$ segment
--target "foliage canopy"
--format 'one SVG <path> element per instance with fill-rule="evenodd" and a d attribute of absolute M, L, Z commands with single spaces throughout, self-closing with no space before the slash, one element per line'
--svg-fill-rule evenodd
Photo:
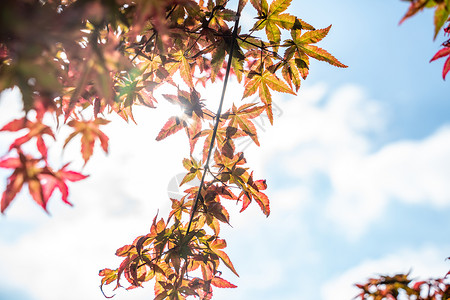
<path fill-rule="evenodd" d="M 292 0 L 249 0 L 239 0 L 234 11 L 227 0 L 101 0 L 19 0 L 5 0 L 0 3 L 0 91 L 17 86 L 22 94 L 24 116 L 5 125 L 0 131 L 18 132 L 19 137 L 12 142 L 7 156 L 0 159 L 0 167 L 13 169 L 1 200 L 1 213 L 5 211 L 26 184 L 34 201 L 45 210 L 52 194 L 57 188 L 61 193 L 63 202 L 70 204 L 67 182 L 83 180 L 88 176 L 69 169 L 69 162 L 58 168 L 51 166 L 47 158 L 48 148 L 56 137 L 56 131 L 64 125 L 72 130 L 65 140 L 64 147 L 76 137 L 81 141 L 81 156 L 86 165 L 92 157 L 95 143 L 99 143 L 104 152 L 108 152 L 108 138 L 101 129 L 107 122 L 108 113 L 116 113 L 126 121 L 135 122 L 132 108 L 136 105 L 156 108 L 158 102 L 155 94 L 168 85 L 176 92 L 164 94 L 163 99 L 182 108 L 182 114 L 170 116 L 155 138 L 159 141 L 179 132 L 186 132 L 190 151 L 182 162 L 186 172 L 181 185 L 198 178 L 201 184 L 186 190 L 182 199 L 171 199 L 172 210 L 166 218 L 154 218 L 149 233 L 135 238 L 133 242 L 118 249 L 115 254 L 124 259 L 118 268 L 100 270 L 101 286 L 115 283 L 115 289 L 122 286 L 121 278 L 125 277 L 127 289 L 140 287 L 143 283 L 154 279 L 155 299 L 184 299 L 193 295 L 205 300 L 212 298 L 212 287 L 231 288 L 237 287 L 221 277 L 220 263 L 239 275 L 225 251 L 227 243 L 220 235 L 221 224 L 230 224 L 230 216 L 226 208 L 229 202 L 240 203 L 242 212 L 253 202 L 257 203 L 264 215 L 269 216 L 270 210 L 266 181 L 257 177 L 247 165 L 244 154 L 236 145 L 236 140 L 247 137 L 260 146 L 254 120 L 264 113 L 273 124 L 273 91 L 296 95 L 309 72 L 311 58 L 342 68 L 347 67 L 323 48 L 315 45 L 327 36 L 332 25 L 318 30 L 300 18 L 287 13 Z M 448 19 L 450 1 L 413 0 L 404 20 L 426 7 L 435 7 L 435 38 Z M 228 80 L 231 75 L 244 86 L 243 100 L 257 94 L 257 102 L 244 101 L 229 107 L 222 114 L 222 106 Z M 201 85 L 224 84 L 218 112 L 207 109 L 213 99 L 205 99 L 199 92 Z M 243 8 L 252 10 L 256 20 L 245 34 L 239 22 Z M 443 71 L 444 79 L 450 68 L 450 44 L 448 40 L 432 60 L 447 56 Z M 194 155 L 199 142 L 203 143 L 199 159 Z M 359 285 L 361 289 L 370 291 L 368 285 Z M 54 116 L 50 125 L 48 115 Z M 371 285 L 380 283 L 372 280 Z"/>
<path fill-rule="evenodd" d="M 83 174 L 68 170 L 68 163 L 57 171 L 47 160 L 48 142 L 55 137 L 55 127 L 68 126 L 72 131 L 65 139 L 64 147 L 78 136 L 81 140 L 81 155 L 86 165 L 92 156 L 95 143 L 99 142 L 103 151 L 108 152 L 108 138 L 102 131 L 108 113 L 117 113 L 126 121 L 134 121 L 133 107 L 140 104 L 155 109 L 157 101 L 154 95 L 163 86 L 172 86 L 176 93 L 162 94 L 165 100 L 181 107 L 183 114 L 169 117 L 155 139 L 160 140 L 183 130 L 189 139 L 190 152 L 183 162 L 186 172 L 182 185 L 198 177 L 200 185 L 187 189 L 182 199 L 172 199 L 172 210 L 166 219 L 155 217 L 149 233 L 118 249 L 115 254 L 124 260 L 117 269 L 100 270 L 103 285 L 115 282 L 116 288 L 121 286 L 121 277 L 125 277 L 129 289 L 155 278 L 155 299 L 183 299 L 191 295 L 210 300 L 213 287 L 231 288 L 236 286 L 220 277 L 219 264 L 223 264 L 237 275 L 235 268 L 225 251 L 226 241 L 219 237 L 221 224 L 229 224 L 230 217 L 226 207 L 228 202 L 241 203 L 241 213 L 253 202 L 257 203 L 265 216 L 270 214 L 269 200 L 264 191 L 267 187 L 266 181 L 257 178 L 247 165 L 244 155 L 236 146 L 236 139 L 248 137 L 259 146 L 257 131 L 252 120 L 264 113 L 273 124 L 272 91 L 296 94 L 309 72 L 310 57 L 338 67 L 347 67 L 317 44 L 327 35 L 331 27 L 316 30 L 312 25 L 286 12 L 292 0 L 276 0 L 270 3 L 265 0 L 238 1 L 236 10 L 230 9 L 228 1 L 221 0 L 85 1 L 24 1 L 3 1 L 0 8 L 5 17 L 1 19 L 0 47 L 1 51 L 0 91 L 17 85 L 22 94 L 25 116 L 4 126 L 1 131 L 27 131 L 13 142 L 8 156 L 0 160 L 0 167 L 13 169 L 1 201 L 1 212 L 5 211 L 25 184 L 34 200 L 44 209 L 56 187 L 61 191 L 63 201 L 69 203 L 67 182 L 87 178 Z M 222 113 L 222 105 L 227 83 L 231 75 L 244 85 L 243 99 L 258 94 L 258 101 L 234 104 Z M 214 113 L 207 108 L 209 100 L 202 97 L 198 87 L 223 82 L 223 92 L 218 111 Z M 243 33 L 239 23 L 241 12 L 246 7 L 256 12 L 256 20 L 248 33 Z M 27 153 L 23 146 L 36 139 L 36 151 Z M 197 143 L 204 140 L 200 159 L 194 155 Z M 46 114 L 53 115 L 57 124 L 47 124 Z M 284 30 L 291 38 L 282 40 Z M 49 32 L 41 39 L 42 31 Z"/>

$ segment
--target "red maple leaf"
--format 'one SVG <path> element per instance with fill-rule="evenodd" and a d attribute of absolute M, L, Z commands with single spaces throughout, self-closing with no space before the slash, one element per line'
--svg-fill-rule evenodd
<path fill-rule="evenodd" d="M 43 173 L 38 176 L 41 182 L 43 190 L 44 198 L 48 200 L 53 193 L 56 188 L 60 190 L 62 197 L 63 202 L 67 204 L 73 206 L 68 200 L 69 191 L 67 186 L 66 181 L 70 181 L 73 182 L 82 180 L 88 177 L 88 175 L 84 175 L 75 171 L 67 170 L 67 166 L 70 164 L 66 164 L 59 170 L 57 172 L 53 172 L 49 174 Z"/>
<path fill-rule="evenodd" d="M 443 57 L 448 56 L 448 57 L 445 63 L 444 62 L 443 72 L 442 74 L 444 81 L 447 74 L 450 70 L 450 47 L 444 47 L 444 48 L 438 51 L 433 57 L 430 61 L 430 62 Z"/>
<path fill-rule="evenodd" d="M 3 213 L 21 190 L 24 184 L 26 183 L 33 200 L 47 212 L 46 207 L 49 199 L 56 187 L 61 191 L 65 203 L 72 205 L 68 201 L 68 188 L 65 182 L 66 180 L 73 181 L 77 181 L 88 177 L 73 171 L 66 170 L 67 165 L 63 166 L 59 171 L 53 172 L 47 164 L 40 166 L 44 160 L 35 158 L 24 154 L 18 149 L 18 157 L 11 157 L 0 160 L 0 167 L 5 168 L 14 169 L 13 173 L 7 180 L 7 186 L 2 196 L 0 204 L 0 211 Z"/>
<path fill-rule="evenodd" d="M 21 137 L 16 139 L 10 146 L 9 150 L 19 147 L 30 140 L 35 137 L 37 138 L 37 148 L 44 158 L 47 156 L 47 147 L 44 142 L 43 135 L 46 134 L 56 139 L 51 128 L 41 122 L 41 120 L 37 120 L 35 123 L 25 118 L 17 119 L 10 122 L 1 128 L 0 131 L 8 131 L 15 132 L 19 131 L 23 129 L 29 129 L 28 133 Z"/>

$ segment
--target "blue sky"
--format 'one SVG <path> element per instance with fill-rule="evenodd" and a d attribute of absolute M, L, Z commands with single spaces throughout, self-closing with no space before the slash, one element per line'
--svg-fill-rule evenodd
<path fill-rule="evenodd" d="M 434 43 L 431 10 L 397 25 L 407 8 L 407 3 L 400 1 L 340 1 L 318 0 L 314 1 L 295 1 L 289 11 L 320 29 L 334 24 L 327 38 L 319 44 L 348 65 L 349 69 L 339 69 L 322 62 L 313 62 L 308 79 L 303 82 L 298 96 L 278 95 L 274 97 L 280 111 L 273 127 L 267 127 L 267 120 L 261 119 L 260 137 L 261 147 L 250 146 L 246 149 L 249 163 L 259 176 L 268 180 L 272 212 L 267 220 L 255 205 L 241 215 L 235 207 L 230 207 L 232 229 L 223 226 L 223 236 L 228 242 L 229 254 L 241 277 L 225 272 L 225 277 L 240 287 L 236 289 L 216 290 L 215 299 L 351 299 L 356 293 L 351 284 L 383 272 L 412 272 L 415 277 L 443 276 L 450 267 L 444 259 L 450 255 L 449 225 L 450 199 L 450 104 L 447 84 L 441 77 L 443 61 L 429 62 L 443 40 L 440 35 Z M 163 216 L 170 208 L 166 188 L 173 176 L 182 172 L 181 160 L 187 153 L 186 141 L 181 134 L 158 143 L 153 140 L 168 115 L 149 110 L 137 110 L 136 115 L 139 126 L 126 125 L 115 117 L 106 130 L 110 137 L 110 153 L 107 157 L 98 150 L 83 172 L 91 175 L 89 179 L 72 185 L 71 199 L 74 208 L 66 206 L 55 196 L 49 207 L 52 217 L 47 216 L 23 192 L 0 219 L 0 300 L 104 299 L 98 289 L 98 269 L 119 265 L 114 255 L 115 249 L 132 241 L 135 236 L 145 233 L 158 209 Z M 0 125 L 6 123 L 18 111 L 14 94 L 7 94 L 0 99 Z M 151 299 L 153 291 L 150 283 L 144 290 L 119 291 L 115 299 Z M 79 156 L 76 144 L 69 146 L 63 155 L 54 152 L 54 162 L 66 161 Z M 0 154 L 5 153 L 12 137 L 4 134 L 0 138 Z M 237 99 L 242 88 L 235 85 L 228 98 Z M 8 171 L 0 170 L 0 188 L 4 188 Z M 210 87 L 204 95 L 215 98 L 218 87 Z M 161 110 L 170 109 L 167 104 L 161 103 Z M 83 164 L 76 160 L 74 168 Z"/>

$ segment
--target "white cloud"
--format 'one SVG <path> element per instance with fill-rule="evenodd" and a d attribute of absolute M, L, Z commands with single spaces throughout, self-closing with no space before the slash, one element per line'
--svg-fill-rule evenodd
<path fill-rule="evenodd" d="M 346 229 L 356 235 L 361 234 L 370 223 L 382 214 L 387 205 L 389 200 L 395 199 L 407 203 L 427 203 L 436 208 L 441 208 L 450 204 L 450 190 L 447 185 L 450 180 L 450 162 L 447 157 L 450 150 L 450 127 L 443 127 L 431 136 L 421 141 L 411 142 L 403 141 L 389 144 L 376 153 L 355 155 L 339 161 L 332 165 L 329 171 L 334 190 L 327 208 L 328 216 L 340 224 Z M 357 225 L 357 229 L 351 231 L 349 230 Z"/>
<path fill-rule="evenodd" d="M 298 180 L 287 188 L 280 189 L 268 181 L 272 212 L 268 221 L 254 202 L 243 215 L 238 213 L 239 208 L 229 204 L 233 229 L 223 225 L 223 235 L 229 241 L 230 249 L 229 254 L 235 263 L 243 256 L 239 241 L 245 239 L 258 249 L 268 249 L 259 256 L 252 255 L 252 265 L 241 262 L 245 266 L 240 279 L 227 278 L 239 285 L 238 295 L 250 295 L 264 279 L 254 274 L 263 274 L 264 269 L 272 269 L 270 289 L 274 289 L 282 283 L 293 280 L 283 269 L 297 260 L 297 254 L 291 254 L 270 261 L 270 266 L 255 267 L 259 261 L 278 254 L 279 249 L 269 248 L 267 238 L 269 229 L 279 245 L 294 236 L 302 245 L 292 245 L 302 253 L 302 259 L 317 261 L 321 258 L 308 247 L 311 233 L 300 216 L 317 197 L 313 185 L 307 185 L 317 172 L 329 177 L 330 189 L 325 206 L 326 216 L 336 224 L 350 237 L 359 237 L 384 209 L 392 196 L 411 203 L 425 201 L 436 206 L 447 205 L 449 192 L 445 185 L 449 178 L 449 167 L 444 155 L 449 152 L 450 129 L 445 127 L 429 138 L 416 142 L 399 142 L 388 145 L 375 153 L 370 153 L 373 145 L 364 133 L 382 131 L 386 120 L 383 108 L 368 98 L 362 89 L 351 85 L 338 89 L 324 101 L 329 89 L 323 85 L 316 85 L 302 90 L 301 96 L 286 102 L 277 100 L 283 114 L 274 123 L 274 127 L 267 126 L 259 130 L 261 148 L 252 145 L 246 150 L 249 163 L 258 178 L 264 178 L 268 175 L 267 161 L 279 164 L 283 181 L 287 176 Z M 167 197 L 167 185 L 173 176 L 183 171 L 181 160 L 188 152 L 187 140 L 181 132 L 161 142 L 153 141 L 167 118 L 170 105 L 163 102 L 158 110 L 135 110 L 138 127 L 116 119 L 104 129 L 110 137 L 110 153 L 106 157 L 99 148 L 82 172 L 92 175 L 88 180 L 72 184 L 70 200 L 76 207 L 67 207 L 56 197 L 50 200 L 51 218 L 47 217 L 24 193 L 10 205 L 6 217 L 0 219 L 1 228 L 15 224 L 27 224 L 35 229 L 17 232 L 17 237 L 0 245 L 0 269 L 9 271 L 0 275 L 0 285 L 20 288 L 23 283 L 36 299 L 104 299 L 98 289 L 98 270 L 104 267 L 116 267 L 119 261 L 114 257 L 114 250 L 147 231 L 154 216 L 159 208 L 160 216 L 165 216 L 170 209 L 170 203 Z M 54 157 L 62 162 L 78 159 L 72 166 L 76 169 L 82 166 L 79 156 L 79 144 L 71 142 L 61 157 L 56 150 Z M 151 297 L 153 293 L 151 283 L 147 289 L 121 293 L 115 298 L 140 299 Z M 205 93 L 211 99 L 218 99 L 219 88 Z M 229 88 L 231 98 L 236 99 L 240 88 Z M 0 107 L 0 117 L 11 115 Z M 232 293 L 236 297 L 235 291 L 224 291 L 223 296 Z M 32 280 L 23 280 L 23 273 Z"/>
<path fill-rule="evenodd" d="M 449 249 L 436 248 L 432 246 L 414 250 L 408 249 L 400 250 L 396 253 L 387 255 L 378 259 L 369 259 L 354 267 L 344 272 L 338 276 L 326 282 L 321 290 L 322 299 L 353 299 L 358 293 L 358 289 L 353 285 L 356 283 L 364 283 L 366 279 L 380 275 L 394 275 L 400 273 L 407 273 L 411 271 L 411 278 L 416 279 L 425 279 L 442 277 L 448 272 L 450 265 L 443 260 L 448 256 Z"/>
<path fill-rule="evenodd" d="M 258 149 L 251 149 L 251 156 L 259 157 L 258 162 L 275 161 L 280 164 L 282 170 L 305 184 L 309 184 L 316 174 L 322 174 L 329 179 L 330 186 L 325 188 L 330 189 L 325 207 L 326 216 L 339 227 L 351 239 L 357 238 L 365 232 L 370 224 L 382 214 L 389 201 L 393 199 L 407 203 L 427 203 L 436 208 L 447 207 L 450 203 L 450 190 L 447 185 L 450 180 L 450 161 L 447 156 L 450 151 L 450 126 L 444 126 L 427 138 L 419 141 L 398 141 L 386 145 L 376 152 L 372 152 L 375 146 L 367 133 L 383 134 L 388 122 L 386 108 L 368 98 L 362 89 L 356 86 L 348 85 L 341 88 L 331 94 L 323 101 L 327 88 L 323 86 L 316 86 L 299 97 L 280 104 L 284 113 L 275 123 L 276 130 L 269 130 L 261 143 L 265 149 L 257 155 Z M 314 196 L 315 186 L 312 183 L 310 194 Z"/>

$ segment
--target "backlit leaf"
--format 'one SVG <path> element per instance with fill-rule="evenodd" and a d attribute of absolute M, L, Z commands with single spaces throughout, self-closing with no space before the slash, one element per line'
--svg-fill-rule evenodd
<path fill-rule="evenodd" d="M 237 276 L 239 277 L 239 276 L 232 263 L 228 256 L 224 251 L 220 250 L 216 250 L 215 252 L 229 269 Z"/>
<path fill-rule="evenodd" d="M 324 38 L 328 33 L 331 27 L 331 24 L 329 27 L 322 29 L 307 32 L 301 35 L 301 30 L 291 30 L 292 40 L 285 41 L 287 46 L 292 44 L 295 49 L 298 58 L 302 58 L 304 54 L 305 54 L 318 60 L 325 61 L 330 64 L 339 67 L 346 68 L 347 66 L 338 61 L 335 57 L 323 49 L 311 44 L 318 42 Z M 292 51 L 289 47 L 286 52 Z"/>
<path fill-rule="evenodd" d="M 230 119 L 228 126 L 234 127 L 238 126 L 246 134 L 251 137 L 254 142 L 259 146 L 259 142 L 257 136 L 256 128 L 250 119 L 254 118 L 260 115 L 264 110 L 264 106 L 252 107 L 255 104 L 245 104 L 238 108 L 236 108 L 233 103 L 231 112 L 226 116 Z"/>
<path fill-rule="evenodd" d="M 273 47 L 276 52 L 281 38 L 281 33 L 279 27 L 286 29 L 301 28 L 301 23 L 294 16 L 287 14 L 280 14 L 287 9 L 290 4 L 292 0 L 276 0 L 271 3 L 267 11 L 267 2 L 263 1 L 259 12 L 259 16 L 257 21 L 253 27 L 253 30 L 260 30 L 265 28 L 266 35 Z"/>
<path fill-rule="evenodd" d="M 216 276 L 212 278 L 211 283 L 213 285 L 220 288 L 236 288 L 237 286 L 231 283 L 224 279 L 217 276 Z"/>
<path fill-rule="evenodd" d="M 21 137 L 17 138 L 10 146 L 10 150 L 14 148 L 19 147 L 33 138 L 36 138 L 37 149 L 41 153 L 43 157 L 47 157 L 47 147 L 42 137 L 45 135 L 51 136 L 54 140 L 55 138 L 53 131 L 50 127 L 42 123 L 39 119 L 33 122 L 25 118 L 17 119 L 10 122 L 0 129 L 0 131 L 10 131 L 14 132 L 19 131 L 23 129 L 28 129 L 27 133 Z"/>
<path fill-rule="evenodd" d="M 67 185 L 66 181 L 76 182 L 84 179 L 88 177 L 88 176 L 82 174 L 77 172 L 66 169 L 68 164 L 64 165 L 59 171 L 48 174 L 42 174 L 38 175 L 39 179 L 45 183 L 42 186 L 44 198 L 49 199 L 57 187 L 61 193 L 63 202 L 69 205 L 73 205 L 68 201 L 69 189 Z"/>
<path fill-rule="evenodd" d="M 163 127 L 156 138 L 157 142 L 175 133 L 184 128 L 183 121 L 178 117 L 173 116 L 169 118 L 169 119 Z"/>
<path fill-rule="evenodd" d="M 271 94 L 269 88 L 276 91 L 280 92 L 289 93 L 295 95 L 291 88 L 285 83 L 279 79 L 273 74 L 266 70 L 262 74 L 258 73 L 252 73 L 252 77 L 247 80 L 244 91 L 243 98 L 248 97 L 255 93 L 257 91 L 259 91 L 259 95 L 262 101 L 266 104 L 265 109 L 271 123 L 272 125 L 273 121 L 272 106 L 271 107 L 272 101 Z"/>
<path fill-rule="evenodd" d="M 185 55 L 184 51 L 181 50 L 176 53 L 173 54 L 174 58 L 178 61 L 178 65 L 180 73 L 181 76 L 185 83 L 191 88 L 195 87 L 194 86 L 192 79 L 192 77 L 190 65 L 188 59 Z"/>
<path fill-rule="evenodd" d="M 314 58 L 318 60 L 324 61 L 332 65 L 339 67 L 345 68 L 348 67 L 337 60 L 337 59 L 325 50 L 316 46 L 312 45 L 303 45 L 302 49 L 307 55 Z"/>
<path fill-rule="evenodd" d="M 100 125 L 104 125 L 110 122 L 104 119 L 98 118 L 93 121 L 84 121 L 72 120 L 67 124 L 74 128 L 74 132 L 65 140 L 64 147 L 76 136 L 79 134 L 81 135 L 81 151 L 85 164 L 89 160 L 93 152 L 95 141 L 97 138 L 100 142 L 100 144 L 104 152 L 108 153 L 108 143 L 109 139 L 99 128 Z"/>

